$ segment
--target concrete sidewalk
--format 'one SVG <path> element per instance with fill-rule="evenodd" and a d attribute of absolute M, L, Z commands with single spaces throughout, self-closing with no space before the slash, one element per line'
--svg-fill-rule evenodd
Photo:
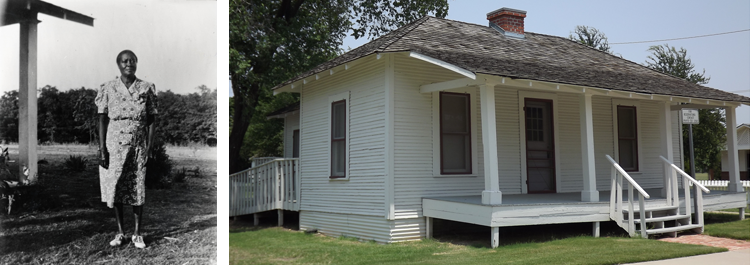
<path fill-rule="evenodd" d="M 647 265 L 710 265 L 750 265 L 750 249 L 742 249 L 740 250 L 730 251 L 726 252 L 710 254 L 664 260 L 635 263 L 630 264 Z"/>

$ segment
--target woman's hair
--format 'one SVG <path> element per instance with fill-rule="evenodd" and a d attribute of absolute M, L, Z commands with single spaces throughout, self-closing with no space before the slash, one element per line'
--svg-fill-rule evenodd
<path fill-rule="evenodd" d="M 136 62 L 138 62 L 138 59 L 134 52 L 133 52 L 130 50 L 123 50 L 117 55 L 116 59 L 116 63 L 120 64 L 119 63 L 119 60 L 122 55 L 128 53 L 126 54 L 131 54 L 135 59 Z"/>

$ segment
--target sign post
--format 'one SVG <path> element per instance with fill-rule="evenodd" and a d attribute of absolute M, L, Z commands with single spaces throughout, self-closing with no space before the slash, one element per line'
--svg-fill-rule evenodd
<path fill-rule="evenodd" d="M 683 124 L 688 124 L 689 130 L 689 141 L 690 159 L 691 173 L 691 177 L 695 178 L 695 167 L 693 139 L 693 135 L 692 126 L 694 124 L 699 124 L 699 111 L 694 109 L 683 109 L 681 113 L 682 119 Z"/>

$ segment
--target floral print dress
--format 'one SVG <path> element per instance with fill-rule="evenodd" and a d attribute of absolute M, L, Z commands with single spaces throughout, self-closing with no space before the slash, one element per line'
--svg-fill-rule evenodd
<path fill-rule="evenodd" d="M 145 201 L 145 184 L 147 153 L 147 139 L 148 135 L 147 116 L 157 114 L 157 98 L 154 84 L 136 78 L 132 85 L 128 89 L 123 83 L 119 77 L 102 85 L 98 92 L 95 102 L 99 114 L 107 114 L 109 121 L 106 136 L 106 146 L 109 153 L 109 169 L 100 168 L 100 185 L 102 202 L 106 202 L 111 209 L 115 203 L 137 206 L 143 205 Z"/>

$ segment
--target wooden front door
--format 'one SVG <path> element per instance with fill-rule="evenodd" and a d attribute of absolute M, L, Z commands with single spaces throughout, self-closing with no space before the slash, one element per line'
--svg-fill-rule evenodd
<path fill-rule="evenodd" d="M 552 101 L 548 100 L 527 98 L 524 105 L 525 119 L 526 152 L 527 182 L 528 193 L 552 193 L 556 192 L 555 175 L 555 150 L 552 108 Z"/>

